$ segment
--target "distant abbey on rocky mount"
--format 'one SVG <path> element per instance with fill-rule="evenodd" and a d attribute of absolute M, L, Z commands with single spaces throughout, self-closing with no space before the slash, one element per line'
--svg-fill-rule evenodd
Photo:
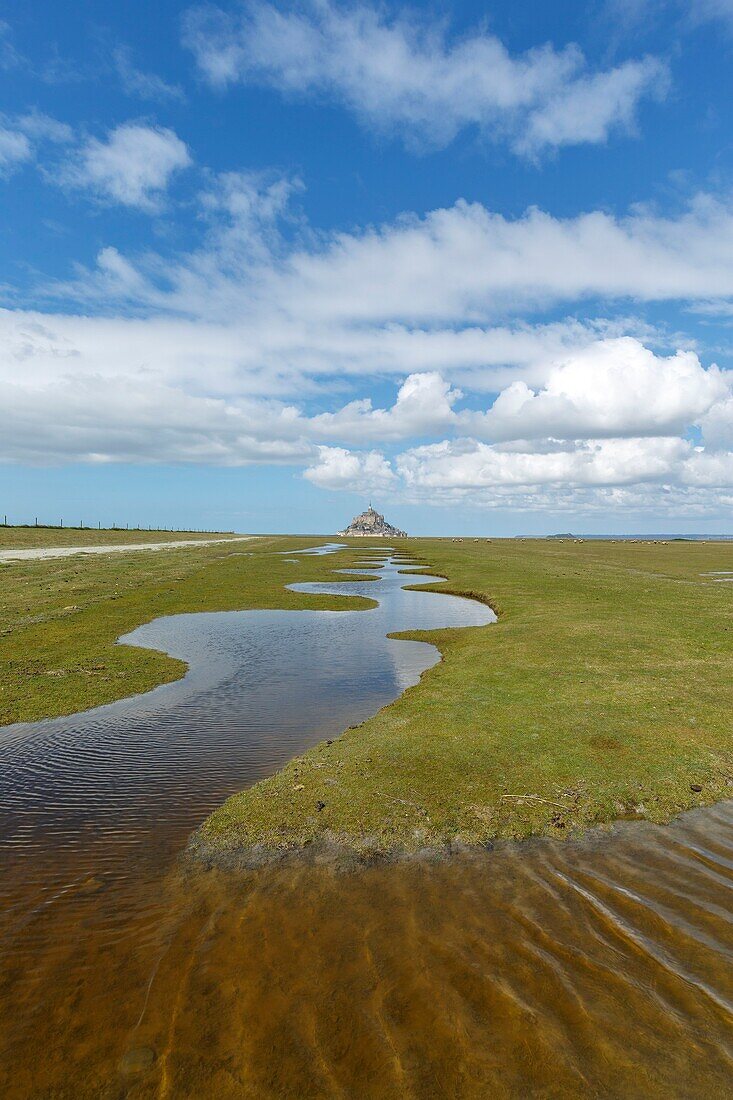
<path fill-rule="evenodd" d="M 384 516 L 377 512 L 370 504 L 368 509 L 354 518 L 351 523 L 345 530 L 338 532 L 339 536 L 352 537 L 369 537 L 402 538 L 408 537 L 406 533 L 386 522 Z"/>

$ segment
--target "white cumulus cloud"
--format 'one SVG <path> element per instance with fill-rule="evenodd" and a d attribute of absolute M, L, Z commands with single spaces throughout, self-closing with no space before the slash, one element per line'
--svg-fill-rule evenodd
<path fill-rule="evenodd" d="M 633 435 L 663 435 L 679 432 L 705 414 L 729 394 L 729 383 L 716 366 L 705 369 L 694 351 L 680 351 L 669 357 L 657 356 L 637 340 L 627 337 L 598 341 L 549 366 L 545 384 L 535 392 L 522 380 L 517 380 L 502 391 L 487 414 L 465 418 L 467 425 L 494 440 L 541 437 L 570 438 Z"/>
<path fill-rule="evenodd" d="M 492 445 L 473 440 L 445 441 L 412 449 L 398 456 L 397 469 L 408 485 L 426 490 L 435 489 L 469 490 L 490 488 L 497 485 L 529 488 L 546 484 L 607 486 L 673 479 L 691 450 L 690 444 L 681 438 L 587 440 L 568 445 L 558 444 L 543 450 Z"/>
<path fill-rule="evenodd" d="M 70 141 L 73 135 L 70 127 L 47 115 L 36 111 L 32 111 L 25 114 L 11 117 L 0 115 L 0 174 L 8 175 L 23 163 L 34 159 L 38 146 L 45 142 L 62 143 Z"/>
<path fill-rule="evenodd" d="M 172 175 L 192 163 L 190 154 L 185 144 L 172 130 L 136 122 L 128 122 L 113 129 L 104 140 L 90 138 L 61 172 L 61 183 L 90 190 L 95 196 L 104 201 L 118 203 L 150 212 L 158 211 Z"/>
<path fill-rule="evenodd" d="M 460 390 L 453 388 L 438 372 L 412 373 L 400 387 L 394 405 L 388 409 L 374 408 L 371 399 L 362 399 L 348 404 L 335 413 L 322 413 L 312 418 L 313 429 L 324 437 L 363 440 L 371 438 L 382 440 L 401 439 L 429 434 L 443 430 L 454 420 L 453 405 L 462 396 Z"/>
<path fill-rule="evenodd" d="M 596 297 L 612 301 L 687 301 L 698 308 L 727 310 L 733 297 L 733 202 L 729 196 L 698 195 L 676 215 L 663 216 L 644 206 L 619 216 L 597 210 L 562 219 L 533 207 L 517 218 L 506 218 L 477 203 L 457 201 L 453 206 L 348 233 L 315 236 L 288 208 L 299 182 L 228 172 L 200 197 L 211 227 L 208 239 L 198 250 L 165 258 L 151 251 L 125 260 L 139 277 L 114 284 L 106 271 L 82 270 L 75 281 L 46 289 L 69 297 L 135 305 L 138 310 L 166 312 L 216 320 L 272 315 L 272 327 L 295 324 L 310 327 L 354 326 L 363 331 L 367 325 L 449 326 L 467 343 L 473 337 L 467 332 L 507 314 Z"/>
<path fill-rule="evenodd" d="M 648 57 L 638 61 L 628 61 L 609 71 L 582 77 L 572 82 L 554 97 L 531 113 L 524 131 L 515 143 L 517 149 L 531 153 L 546 147 L 557 147 L 570 144 L 603 142 L 613 128 L 633 129 L 638 101 L 652 90 L 659 97 L 667 90 L 666 69 L 657 59 Z"/>
<path fill-rule="evenodd" d="M 394 474 L 387 460 L 378 452 L 353 452 L 345 448 L 319 446 L 317 460 L 305 470 L 304 477 L 320 488 L 335 490 L 347 490 L 360 491 L 389 489 L 395 480 Z"/>
<path fill-rule="evenodd" d="M 185 20 L 184 42 L 191 48 L 202 72 L 213 85 L 221 86 L 238 81 L 275 87 L 288 95 L 315 95 L 340 101 L 370 127 L 399 130 L 409 141 L 443 146 L 465 127 L 474 126 L 498 138 L 507 137 L 518 151 L 533 153 L 547 147 L 606 140 L 612 129 L 630 127 L 639 100 L 651 94 L 663 95 L 667 81 L 665 65 L 656 59 L 644 59 L 602 72 L 590 72 L 577 45 L 558 50 L 547 44 L 513 57 L 498 37 L 481 30 L 451 42 L 445 24 L 417 17 L 413 10 L 389 19 L 384 10 L 361 2 L 348 5 L 322 0 L 288 11 L 262 0 L 248 0 L 233 15 L 210 5 L 190 10 Z"/>

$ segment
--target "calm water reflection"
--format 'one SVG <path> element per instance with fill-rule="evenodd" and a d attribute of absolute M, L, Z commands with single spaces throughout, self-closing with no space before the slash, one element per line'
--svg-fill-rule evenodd
<path fill-rule="evenodd" d="M 731 1095 L 733 805 L 690 814 L 667 830 L 636 824 L 566 845 L 547 841 L 434 864 L 408 863 L 341 875 L 323 867 L 277 868 L 237 876 L 179 868 L 174 859 L 192 828 L 228 795 L 276 769 L 293 754 L 363 718 L 391 700 L 438 658 L 424 643 L 389 641 L 384 634 L 398 629 L 485 624 L 493 617 L 481 604 L 400 588 L 411 581 L 387 565 L 376 582 L 301 586 L 308 590 L 349 592 L 379 599 L 379 609 L 361 612 L 251 612 L 182 616 L 152 622 L 124 640 L 166 650 L 191 662 L 186 678 L 138 698 L 75 717 L 0 730 L 2 868 L 0 943 L 0 1094 L 4 1097 L 474 1097 L 499 1096 L 706 1097 Z"/>

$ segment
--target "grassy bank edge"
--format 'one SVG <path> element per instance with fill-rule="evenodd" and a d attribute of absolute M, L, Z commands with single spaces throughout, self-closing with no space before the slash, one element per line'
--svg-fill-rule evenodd
<path fill-rule="evenodd" d="M 225 866 L 253 866 L 288 858 L 348 861 L 402 858 L 417 853 L 432 855 L 541 836 L 573 838 L 594 829 L 606 830 L 620 821 L 645 820 L 664 825 L 681 814 L 733 796 L 733 740 L 721 751 L 713 750 L 694 762 L 694 783 L 671 773 L 652 787 L 631 783 L 603 797 L 581 801 L 574 791 L 574 803 L 524 791 L 506 813 L 481 825 L 452 830 L 426 828 L 412 821 L 386 835 L 380 829 L 331 827 L 303 807 L 314 791 L 309 783 L 332 743 L 323 742 L 289 763 L 283 770 L 232 797 L 212 814 L 192 836 L 187 854 L 203 862 Z M 501 624 L 504 614 L 501 598 L 456 582 L 442 563 L 430 562 L 418 551 L 414 566 L 399 571 L 437 577 L 435 584 L 406 585 L 407 590 L 431 591 L 480 601 L 493 609 Z M 442 661 L 422 675 L 420 682 L 374 716 L 333 742 L 337 747 L 344 738 L 357 736 L 397 708 L 408 712 L 412 701 L 439 672 L 451 649 L 431 632 L 407 631 L 388 635 L 396 639 L 428 641 L 438 648 Z M 306 791 L 302 798 L 291 801 L 289 817 L 277 804 L 277 795 L 288 789 Z M 465 628 L 464 633 L 495 628 Z M 269 805 L 262 813 L 262 796 Z"/>

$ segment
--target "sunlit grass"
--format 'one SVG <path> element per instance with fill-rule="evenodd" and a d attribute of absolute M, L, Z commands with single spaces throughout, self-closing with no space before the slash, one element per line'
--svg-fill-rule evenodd
<path fill-rule="evenodd" d="M 576 828 L 625 816 L 664 821 L 685 808 L 733 795 L 733 587 L 699 575 L 713 569 L 733 569 L 732 544 L 509 541 L 451 543 L 446 540 L 411 540 L 405 547 L 449 580 L 436 587 L 488 600 L 499 613 L 499 623 L 490 627 L 406 635 L 434 642 L 445 659 L 390 707 L 330 744 L 319 745 L 275 776 L 228 800 L 207 822 L 201 834 L 208 845 L 289 847 L 329 837 L 357 847 L 412 848 L 458 841 L 474 843 L 541 832 L 564 835 Z"/>
<path fill-rule="evenodd" d="M 207 539 L 236 537 L 229 533 L 126 529 L 118 528 L 108 529 L 69 527 L 6 526 L 0 523 L 0 550 L 35 548 L 153 543 L 186 540 L 194 541 Z"/>

